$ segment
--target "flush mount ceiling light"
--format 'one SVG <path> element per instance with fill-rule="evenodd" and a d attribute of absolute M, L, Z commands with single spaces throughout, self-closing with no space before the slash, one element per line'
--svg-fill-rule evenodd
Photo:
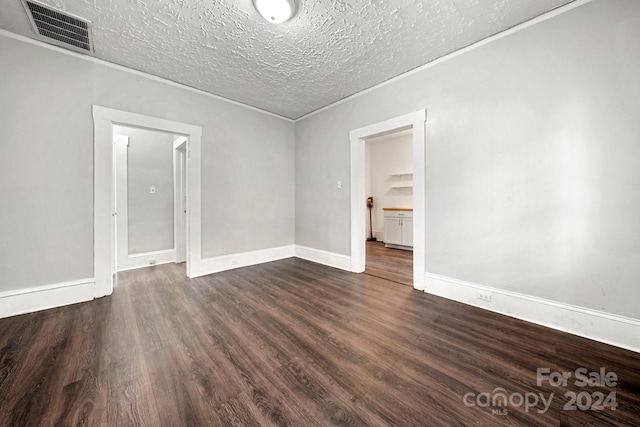
<path fill-rule="evenodd" d="M 259 13 L 268 21 L 275 24 L 280 24 L 290 19 L 296 12 L 296 0 L 254 0 L 254 4 Z"/>

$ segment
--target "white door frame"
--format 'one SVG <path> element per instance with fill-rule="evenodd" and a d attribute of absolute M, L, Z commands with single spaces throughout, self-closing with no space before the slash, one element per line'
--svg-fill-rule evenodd
<path fill-rule="evenodd" d="M 414 176 L 413 191 L 414 209 L 413 213 L 414 223 L 413 237 L 414 241 L 413 254 L 413 287 L 423 291 L 425 287 L 426 225 L 426 184 L 425 180 L 426 160 L 426 110 L 420 110 L 415 112 L 350 131 L 350 168 L 351 190 L 351 271 L 359 273 L 364 272 L 366 259 L 366 225 L 363 219 L 366 213 L 365 174 L 365 141 L 370 138 L 381 136 L 403 130 L 412 129 L 413 145 L 413 172 Z"/>
<path fill-rule="evenodd" d="M 174 182 L 174 238 L 175 262 L 179 263 L 187 261 L 186 245 L 187 239 L 186 233 L 187 227 L 187 220 L 185 216 L 187 210 L 185 189 L 187 188 L 186 159 L 187 137 L 177 137 L 173 144 Z"/>
<path fill-rule="evenodd" d="M 187 172 L 188 176 L 187 195 L 188 210 L 187 221 L 187 275 L 190 276 L 191 260 L 201 260 L 201 174 L 200 153 L 202 132 L 201 127 L 99 106 L 93 104 L 94 132 L 94 273 L 96 285 L 95 297 L 113 294 L 113 270 L 115 251 L 114 186 L 114 173 L 113 124 L 154 129 L 187 136 Z"/>

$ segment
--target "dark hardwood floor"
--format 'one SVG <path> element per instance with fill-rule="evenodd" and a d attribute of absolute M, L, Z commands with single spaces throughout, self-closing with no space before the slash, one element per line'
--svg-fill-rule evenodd
<path fill-rule="evenodd" d="M 383 242 L 379 241 L 366 241 L 366 258 L 365 273 L 409 286 L 413 286 L 413 252 L 399 249 L 386 248 Z"/>
<path fill-rule="evenodd" d="M 363 274 L 352 274 L 293 258 L 190 280 L 184 277 L 184 266 L 163 265 L 119 274 L 114 295 L 94 301 L 0 320 L 0 426 L 88 425 L 93 426 L 225 426 L 324 426 L 328 425 L 371 426 L 579 426 L 638 425 L 640 421 L 640 355 L 422 293 L 404 285 Z M 572 377 L 566 386 L 536 385 L 536 368 L 549 368 L 551 372 L 572 372 L 581 367 L 598 373 L 603 368 L 618 375 L 616 386 L 579 388 Z M 578 399 L 580 404 L 599 399 L 595 392 L 616 393 L 617 408 L 564 410 L 571 392 L 588 394 Z M 502 391 L 508 397 L 507 406 L 484 406 Z M 550 402 L 548 411 L 539 399 L 539 395 Z M 522 398 L 532 403 L 525 408 Z"/>

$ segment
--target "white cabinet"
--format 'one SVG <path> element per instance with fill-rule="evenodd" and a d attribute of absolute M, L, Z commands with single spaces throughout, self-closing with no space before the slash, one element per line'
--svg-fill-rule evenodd
<path fill-rule="evenodd" d="M 404 246 L 413 247 L 413 218 L 401 218 L 401 231 L 402 239 L 400 244 Z"/>
<path fill-rule="evenodd" d="M 403 244 L 402 243 L 402 234 L 401 219 L 394 217 L 387 217 L 385 214 L 384 223 L 384 241 L 387 247 L 392 244 L 399 245 Z"/>
<path fill-rule="evenodd" d="M 413 213 L 411 209 L 401 208 L 384 208 L 384 238 L 385 246 L 388 247 L 408 250 L 412 250 L 413 244 Z"/>

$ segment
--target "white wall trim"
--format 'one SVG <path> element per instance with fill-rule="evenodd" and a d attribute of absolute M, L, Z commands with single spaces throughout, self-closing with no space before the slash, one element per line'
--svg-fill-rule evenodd
<path fill-rule="evenodd" d="M 190 269 L 191 261 L 197 262 L 201 261 L 201 127 L 154 117 L 93 105 L 94 129 L 94 269 L 96 297 L 110 295 L 113 290 L 113 260 L 115 255 L 114 234 L 114 205 L 113 124 L 127 125 L 164 131 L 187 136 L 187 276 L 192 277 Z"/>
<path fill-rule="evenodd" d="M 347 271 L 351 271 L 351 257 L 330 252 L 298 245 L 289 245 L 279 247 L 242 253 L 238 253 L 203 259 L 199 262 L 192 262 L 192 277 L 197 277 L 233 269 L 269 262 L 287 258 L 295 257 L 331 267 Z"/>
<path fill-rule="evenodd" d="M 557 8 L 530 20 L 493 35 L 441 57 L 437 58 L 432 61 L 378 84 L 320 108 L 295 119 L 296 122 L 307 118 L 344 103 L 375 90 L 396 82 L 414 74 L 420 72 L 473 50 L 527 28 L 584 5 L 591 2 L 593 0 L 576 0 L 571 3 Z"/>
<path fill-rule="evenodd" d="M 134 254 L 130 254 L 127 256 L 126 265 L 117 268 L 119 272 L 137 269 L 147 267 L 175 262 L 175 250 L 173 249 L 162 250 L 142 253 Z"/>
<path fill-rule="evenodd" d="M 174 248 L 169 249 L 161 250 L 130 254 L 127 256 L 130 258 L 139 258 L 153 256 L 168 256 L 169 254 L 173 254 L 174 250 Z"/>
<path fill-rule="evenodd" d="M 0 318 L 8 317 L 73 304 L 81 302 L 93 300 L 95 292 L 95 280 L 91 278 L 80 280 L 53 284 L 17 290 L 0 292 Z"/>
<path fill-rule="evenodd" d="M 295 257 L 331 267 L 347 271 L 351 271 L 352 267 L 351 257 L 326 251 L 320 250 L 299 245 L 295 245 Z"/>
<path fill-rule="evenodd" d="M 77 58 L 102 65 L 139 76 L 145 77 L 151 80 L 189 91 L 254 111 L 284 120 L 293 124 L 294 120 L 253 106 L 236 101 L 170 80 L 141 71 L 133 69 L 88 55 L 79 53 L 63 48 L 33 39 L 2 29 L 0 29 L 0 36 L 3 36 L 64 54 Z"/>
<path fill-rule="evenodd" d="M 413 169 L 413 216 L 414 220 L 413 239 L 414 244 L 413 257 L 413 287 L 420 290 L 424 289 L 426 243 L 426 145 L 426 125 L 427 113 L 424 109 L 350 131 L 350 173 L 351 191 L 350 195 L 351 217 L 351 272 L 364 273 L 366 260 L 366 224 L 364 220 L 366 214 L 365 173 L 365 143 L 366 139 L 380 136 L 403 130 L 411 129 L 412 133 Z"/>
<path fill-rule="evenodd" d="M 265 249 L 241 253 L 230 254 L 193 261 L 191 267 L 191 273 L 189 277 L 193 278 L 224 271 L 269 262 L 276 261 L 282 259 L 294 257 L 294 245 L 285 246 Z"/>
<path fill-rule="evenodd" d="M 564 303 L 545 299 L 520 293 L 477 284 L 430 273 L 425 274 L 425 292 L 530 322 L 640 353 L 640 320 Z M 478 299 L 478 292 L 491 293 L 491 302 Z"/>

